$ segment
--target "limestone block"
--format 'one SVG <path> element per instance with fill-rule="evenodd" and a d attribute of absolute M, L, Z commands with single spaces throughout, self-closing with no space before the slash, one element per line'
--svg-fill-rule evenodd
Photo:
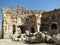
<path fill-rule="evenodd" d="M 45 38 L 45 34 L 43 33 L 41 34 L 43 38 Z"/>
<path fill-rule="evenodd" d="M 52 37 L 48 35 L 46 35 L 47 39 L 45 40 L 49 41 Z"/>
<path fill-rule="evenodd" d="M 56 41 L 55 39 L 56 44 L 60 44 L 60 34 L 57 34 L 56 37 Z"/>
<path fill-rule="evenodd" d="M 18 38 L 19 42 L 20 41 L 24 40 L 22 38 Z"/>

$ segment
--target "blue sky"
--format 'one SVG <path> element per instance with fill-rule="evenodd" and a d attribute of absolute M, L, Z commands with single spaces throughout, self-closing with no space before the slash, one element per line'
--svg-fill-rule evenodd
<path fill-rule="evenodd" d="M 2 22 L 2 14 L 1 9 L 5 7 L 6 8 L 10 8 L 8 7 L 13 6 L 16 11 L 18 7 L 18 5 L 20 5 L 29 10 L 48 10 L 46 11 L 54 10 L 56 7 L 56 9 L 60 8 L 60 0 L 0 0 L 0 28 L 1 30 Z"/>

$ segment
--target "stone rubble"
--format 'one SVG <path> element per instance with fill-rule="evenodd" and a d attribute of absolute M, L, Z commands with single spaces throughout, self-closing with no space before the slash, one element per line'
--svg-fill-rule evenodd
<path fill-rule="evenodd" d="M 60 34 L 57 34 L 55 38 L 55 43 L 60 45 Z"/>
<path fill-rule="evenodd" d="M 46 33 L 48 32 L 42 32 L 44 33 L 41 32 L 31 33 L 30 34 L 28 30 L 26 30 L 25 34 L 23 34 L 19 35 L 17 32 L 13 35 L 12 36 L 12 40 L 18 41 L 22 41 L 30 43 L 37 43 L 41 42 L 44 43 L 42 42 L 52 43 L 56 43 L 56 45 L 59 41 L 60 44 L 60 34 L 55 35 L 51 36 Z M 21 37 L 18 37 L 19 36 Z"/>

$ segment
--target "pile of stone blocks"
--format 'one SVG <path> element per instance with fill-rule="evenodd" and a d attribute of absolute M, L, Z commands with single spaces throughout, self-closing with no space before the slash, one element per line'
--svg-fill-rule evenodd
<path fill-rule="evenodd" d="M 49 33 L 45 32 L 41 33 L 43 32 L 41 32 L 29 33 L 29 31 L 25 31 L 27 32 L 24 34 L 18 35 L 20 34 L 15 33 L 17 34 L 12 35 L 12 40 L 25 42 L 30 43 L 45 43 L 43 42 L 47 43 L 45 42 L 49 43 L 53 43 L 60 44 L 60 34 L 55 35 L 51 36 L 47 34 Z M 19 36 L 20 36 L 20 37 L 19 38 Z"/>

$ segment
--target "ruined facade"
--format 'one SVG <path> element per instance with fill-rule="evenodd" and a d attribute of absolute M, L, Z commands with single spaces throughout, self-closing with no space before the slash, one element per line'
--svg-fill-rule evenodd
<path fill-rule="evenodd" d="M 16 11 L 12 8 L 3 8 L 2 11 L 2 26 L 3 38 L 10 38 L 12 34 L 15 34 L 19 28 L 20 30 L 21 28 L 21 34 L 24 34 L 25 32 L 25 30 L 29 30 L 29 32 L 34 33 L 35 32 L 39 32 L 40 31 L 41 19 L 42 15 L 41 15 L 43 11 L 29 10 L 24 9 L 22 6 L 18 6 L 18 10 Z"/>
<path fill-rule="evenodd" d="M 21 34 L 24 34 L 26 30 L 29 30 L 30 33 L 33 33 L 43 31 L 41 32 L 46 31 L 48 32 L 48 34 L 52 35 L 53 34 L 60 33 L 60 9 L 56 9 L 52 11 L 47 11 L 49 12 L 45 11 L 41 11 L 43 10 L 38 11 L 34 10 L 27 10 L 22 7 L 23 6 L 18 6 L 18 10 L 16 11 L 12 8 L 3 8 L 2 11 L 2 26 L 3 38 L 10 38 L 10 36 L 16 33 L 18 29 L 21 29 Z"/>
<path fill-rule="evenodd" d="M 45 11 L 42 15 L 41 21 L 42 19 L 41 24 L 41 31 L 47 31 L 50 35 L 60 33 L 60 9 L 54 9 L 56 10 L 46 12 Z"/>

